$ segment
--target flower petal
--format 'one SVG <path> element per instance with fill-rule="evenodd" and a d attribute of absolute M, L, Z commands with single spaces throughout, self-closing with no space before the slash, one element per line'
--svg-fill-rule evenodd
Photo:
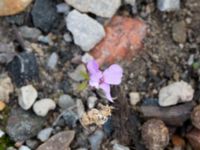
<path fill-rule="evenodd" d="M 114 64 L 112 65 L 103 72 L 103 74 L 104 82 L 108 84 L 117 85 L 121 83 L 123 73 L 123 69 L 121 68 L 122 67 L 116 64 Z"/>
<path fill-rule="evenodd" d="M 99 87 L 100 80 L 103 76 L 101 71 L 96 72 L 95 74 L 91 74 L 90 76 L 89 85 L 98 89 Z"/>
<path fill-rule="evenodd" d="M 87 63 L 87 68 L 90 74 L 95 74 L 100 71 L 99 69 L 99 65 L 97 64 L 95 60 L 92 60 Z"/>
<path fill-rule="evenodd" d="M 103 90 L 106 97 L 109 101 L 113 102 L 110 92 L 110 85 L 105 83 L 101 83 L 100 86 L 101 89 Z"/>

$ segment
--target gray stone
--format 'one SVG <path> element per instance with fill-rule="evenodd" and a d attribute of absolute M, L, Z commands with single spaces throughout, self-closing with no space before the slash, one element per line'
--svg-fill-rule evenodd
<path fill-rule="evenodd" d="M 33 104 L 38 96 L 37 90 L 31 85 L 29 85 L 21 87 L 18 93 L 18 102 L 21 107 L 25 110 L 26 110 L 30 109 Z"/>
<path fill-rule="evenodd" d="M 39 146 L 36 150 L 69 150 L 69 146 L 72 141 L 73 140 L 75 135 L 75 131 L 62 131 L 64 132 L 60 132 L 53 136 L 43 144 Z"/>
<path fill-rule="evenodd" d="M 144 106 L 146 105 L 140 107 L 139 110 L 142 115 L 145 119 L 158 118 L 164 121 L 167 125 L 174 126 L 181 126 L 183 125 L 185 121 L 189 119 L 191 115 L 191 113 L 195 105 L 194 103 L 190 102 L 188 103 L 182 104 L 174 106 L 166 107 L 164 107 L 148 105 Z"/>
<path fill-rule="evenodd" d="M 26 85 L 27 81 L 37 80 L 39 77 L 39 73 L 37 61 L 35 55 L 33 53 L 23 52 L 21 53 L 20 53 L 15 57 L 14 58 L 8 65 L 8 70 L 10 75 L 12 79 L 12 81 L 14 81 L 18 87 L 24 85 Z"/>
<path fill-rule="evenodd" d="M 81 117 L 82 119 L 82 115 L 85 113 L 85 109 L 83 103 L 81 99 L 77 99 L 76 102 L 77 109 L 77 113 L 80 119 Z"/>
<path fill-rule="evenodd" d="M 55 103 L 52 99 L 49 99 L 45 98 L 47 99 L 42 99 L 34 103 L 36 104 L 33 105 L 33 109 L 34 111 L 38 116 L 42 116 L 43 117 L 47 115 L 47 114 L 50 110 L 54 110 L 56 108 L 56 104 Z"/>
<path fill-rule="evenodd" d="M 0 77 L 0 100 L 5 102 L 9 102 L 9 95 L 14 91 L 14 87 L 10 78 L 7 74 L 1 74 Z"/>
<path fill-rule="evenodd" d="M 181 9 L 180 8 L 180 0 L 157 0 L 157 6 L 160 11 L 173 11 Z"/>
<path fill-rule="evenodd" d="M 55 69 L 58 62 L 58 55 L 55 51 L 54 53 L 52 53 L 48 59 L 48 63 L 47 64 L 48 68 L 52 70 Z"/>
<path fill-rule="evenodd" d="M 22 36 L 23 37 L 27 39 L 36 40 L 37 40 L 40 35 L 41 35 L 41 31 L 36 28 L 32 28 L 27 26 L 23 26 L 19 28 L 20 33 Z"/>
<path fill-rule="evenodd" d="M 24 109 L 18 108 L 12 108 L 12 110 L 8 119 L 7 125 L 6 128 L 6 132 L 12 140 L 17 141 L 24 141 L 28 139 L 37 135 L 37 134 L 41 129 L 44 123 L 45 119 L 37 116 L 33 114 L 34 113 L 27 111 L 22 110 Z"/>
<path fill-rule="evenodd" d="M 46 36 L 41 35 L 41 36 L 38 37 L 38 41 L 43 43 L 46 44 L 53 45 L 53 41 L 52 40 L 48 35 Z"/>
<path fill-rule="evenodd" d="M 53 130 L 53 128 L 47 128 L 42 130 L 38 133 L 37 137 L 40 141 L 44 142 L 44 141 L 48 140 Z"/>
<path fill-rule="evenodd" d="M 113 150 L 131 150 L 129 148 L 120 144 L 116 143 L 113 145 Z"/>
<path fill-rule="evenodd" d="M 83 77 L 82 73 L 86 73 L 86 69 L 85 65 L 81 64 L 73 71 L 75 72 L 72 72 L 68 73 L 68 76 L 75 81 L 79 82 L 85 80 L 84 75 Z"/>
<path fill-rule="evenodd" d="M 65 122 L 65 124 L 71 128 L 77 127 L 76 126 L 77 122 L 79 118 L 77 114 L 74 112 L 72 111 L 68 111 L 63 114 L 63 118 Z"/>
<path fill-rule="evenodd" d="M 39 144 L 38 140 L 31 139 L 27 139 L 29 140 L 26 140 L 26 145 L 32 149 L 32 150 L 36 149 L 36 146 L 37 148 Z"/>
<path fill-rule="evenodd" d="M 16 54 L 14 46 L 15 45 L 11 42 L 9 42 L 9 43 L 1 41 L 3 39 L 0 39 L 0 63 L 2 64 L 6 64 L 10 62 L 11 60 L 12 62 L 12 60 Z M 1 37 L 1 33 L 0 35 Z"/>
<path fill-rule="evenodd" d="M 89 109 L 95 108 L 94 107 L 97 101 L 97 97 L 93 96 L 89 96 L 91 97 L 88 97 L 87 104 Z"/>
<path fill-rule="evenodd" d="M 120 6 L 121 4 L 121 0 L 83 0 L 65 0 L 68 4 L 81 11 L 82 12 L 90 12 L 97 15 L 98 16 L 109 18 L 111 18 L 116 12 Z"/>
<path fill-rule="evenodd" d="M 179 21 L 181 22 L 175 22 L 177 23 L 173 24 L 172 29 L 172 36 L 174 41 L 180 43 L 185 43 L 187 37 L 186 30 L 186 25 L 184 21 Z"/>
<path fill-rule="evenodd" d="M 74 40 L 75 44 L 79 45 L 84 51 L 88 51 L 92 49 L 98 42 L 100 42 L 105 35 L 105 32 L 103 26 L 95 20 L 85 14 L 81 14 L 81 13 L 75 10 L 74 10 L 70 12 L 66 18 L 67 27 L 68 29 L 73 35 Z"/>
<path fill-rule="evenodd" d="M 63 37 L 66 42 L 72 42 L 72 35 L 71 37 L 70 33 L 65 33 Z"/>
<path fill-rule="evenodd" d="M 60 13 L 64 13 L 66 16 L 70 11 L 70 6 L 65 3 L 61 3 L 57 5 L 56 4 L 57 12 Z"/>
<path fill-rule="evenodd" d="M 194 89 L 187 83 L 183 81 L 179 81 L 171 84 L 165 87 L 161 88 L 160 92 L 159 93 L 159 105 L 162 106 L 169 106 L 177 104 L 177 103 L 186 102 L 192 101 L 194 92 Z"/>
<path fill-rule="evenodd" d="M 58 20 L 59 17 L 56 8 L 56 2 L 53 0 L 36 0 L 31 13 L 33 21 L 34 26 L 40 28 L 41 30 L 45 32 L 49 32 L 54 25 L 55 27 L 55 24 Z"/>
<path fill-rule="evenodd" d="M 19 150 L 32 150 L 30 148 L 24 145 L 20 146 Z"/>
<path fill-rule="evenodd" d="M 75 105 L 75 103 L 74 99 L 71 99 L 73 98 L 69 95 L 64 94 L 66 95 L 62 95 L 59 97 L 58 104 L 62 109 L 65 109 L 70 108 L 70 107 Z"/>
<path fill-rule="evenodd" d="M 104 136 L 104 132 L 101 130 L 96 130 L 98 131 L 94 131 L 96 132 L 89 137 L 89 142 L 91 146 L 91 150 L 100 150 L 100 146 L 102 142 Z"/>
<path fill-rule="evenodd" d="M 85 53 L 82 57 L 81 59 L 83 63 L 87 64 L 88 62 L 94 59 L 93 56 L 88 53 Z"/>

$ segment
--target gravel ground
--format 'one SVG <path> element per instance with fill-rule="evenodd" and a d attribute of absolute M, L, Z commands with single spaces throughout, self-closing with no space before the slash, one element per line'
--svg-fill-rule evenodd
<path fill-rule="evenodd" d="M 184 0 L 180 2 L 180 8 L 176 8 L 176 3 L 171 0 L 170 5 L 171 10 L 161 11 L 165 6 L 157 6 L 158 0 L 125 0 L 120 5 L 120 0 L 106 4 L 100 1 L 85 0 L 82 4 L 78 5 L 71 0 L 66 0 L 65 4 L 62 0 L 53 1 L 49 0 L 34 0 L 25 11 L 16 15 L 0 17 L 0 140 L 0 150 L 60 150 L 64 149 L 81 150 L 170 150 L 200 150 L 200 124 L 199 117 L 200 111 L 199 107 L 200 97 L 200 29 L 200 0 Z M 88 72 L 85 63 L 93 56 L 101 65 L 101 69 L 105 69 L 111 63 L 118 63 L 123 69 L 123 76 L 121 84 L 117 86 L 112 86 L 111 91 L 114 102 L 109 102 L 101 91 L 93 89 L 86 84 L 87 75 L 81 73 Z M 111 53 L 109 57 L 103 55 L 106 48 Z M 109 8 L 104 9 L 105 5 Z"/>

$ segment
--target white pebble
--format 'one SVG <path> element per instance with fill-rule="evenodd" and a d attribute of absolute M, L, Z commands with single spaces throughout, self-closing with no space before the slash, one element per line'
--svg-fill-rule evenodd
<path fill-rule="evenodd" d="M 54 110 L 56 108 L 56 104 L 55 103 L 52 99 L 49 99 L 45 98 L 47 99 L 42 99 L 38 101 L 33 105 L 33 109 L 35 113 L 39 116 L 42 116 L 43 117 L 47 115 L 47 114 L 50 110 Z"/>
<path fill-rule="evenodd" d="M 48 65 L 48 68 L 52 70 L 55 69 L 56 66 L 58 61 L 58 54 L 55 52 L 51 54 L 48 60 L 47 67 Z"/>
<path fill-rule="evenodd" d="M 157 0 L 157 6 L 160 11 L 173 11 L 181 9 L 180 8 L 180 0 Z"/>
<path fill-rule="evenodd" d="M 90 109 L 94 108 L 95 105 L 97 101 L 97 97 L 91 96 L 88 98 L 87 105 L 88 103 L 88 108 Z"/>
<path fill-rule="evenodd" d="M 1 130 L 0 131 L 0 138 L 4 136 L 5 134 L 5 132 Z"/>
<path fill-rule="evenodd" d="M 53 130 L 53 128 L 47 128 L 42 130 L 38 133 L 37 137 L 40 141 L 44 142 L 44 141 L 48 140 Z"/>
<path fill-rule="evenodd" d="M 23 145 L 18 149 L 21 150 L 32 150 L 30 148 L 24 145 Z"/>
<path fill-rule="evenodd" d="M 137 92 L 132 92 L 130 93 L 129 94 L 130 100 L 130 104 L 134 106 L 135 105 L 140 101 L 140 94 Z"/>
<path fill-rule="evenodd" d="M 73 40 L 71 35 L 69 34 L 71 33 L 65 33 L 63 37 L 66 42 L 72 42 L 72 40 Z"/>
<path fill-rule="evenodd" d="M 82 57 L 81 59 L 84 64 L 85 62 L 85 64 L 94 59 L 93 56 L 88 53 L 85 53 Z"/>
<path fill-rule="evenodd" d="M 165 87 L 161 88 L 161 89 L 159 93 L 159 105 L 162 106 L 169 106 L 174 105 L 181 102 L 187 102 L 192 101 L 194 92 L 194 89 L 187 83 L 183 81 L 179 81 L 181 82 L 176 82 Z"/>
<path fill-rule="evenodd" d="M 38 96 L 37 90 L 31 85 L 26 85 L 28 86 L 24 86 L 20 88 L 18 95 L 18 102 L 21 107 L 25 110 L 26 110 L 30 109 L 33 104 Z"/>

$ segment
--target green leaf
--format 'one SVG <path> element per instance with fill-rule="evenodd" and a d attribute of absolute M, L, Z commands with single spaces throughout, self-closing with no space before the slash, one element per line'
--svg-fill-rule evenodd
<path fill-rule="evenodd" d="M 85 72 L 81 71 L 80 74 L 85 80 L 89 80 L 89 76 L 87 72 Z"/>
<path fill-rule="evenodd" d="M 193 69 L 195 69 L 195 70 L 200 68 L 200 63 L 198 62 L 194 62 L 192 65 Z"/>
<path fill-rule="evenodd" d="M 88 82 L 87 81 L 83 81 L 83 82 L 79 84 L 77 89 L 78 91 L 82 91 L 86 89 L 88 85 Z"/>

